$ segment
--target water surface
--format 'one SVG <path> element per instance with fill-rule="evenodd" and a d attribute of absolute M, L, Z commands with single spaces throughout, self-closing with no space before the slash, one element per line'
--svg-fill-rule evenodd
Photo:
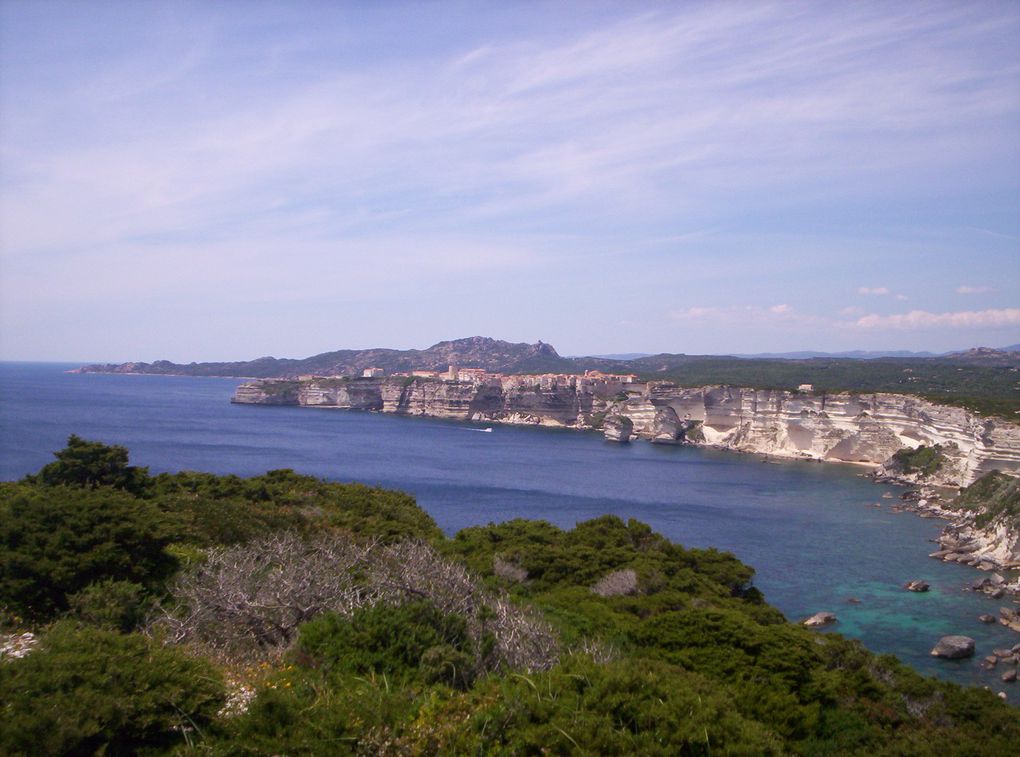
<path fill-rule="evenodd" d="M 148 466 L 152 472 L 192 470 L 253 475 L 279 467 L 340 481 L 358 481 L 409 491 L 448 534 L 468 526 L 520 517 L 545 519 L 564 527 L 607 512 L 643 521 L 680 544 L 729 550 L 756 569 L 755 585 L 792 620 L 828 609 L 839 615 L 838 631 L 881 653 L 892 653 L 919 670 L 953 680 L 1009 690 L 997 677 L 980 671 L 976 661 L 995 648 L 1014 645 L 1020 637 L 1002 627 L 981 625 L 976 616 L 997 611 L 998 603 L 964 590 L 981 572 L 927 558 L 941 523 L 889 510 L 901 488 L 871 483 L 856 466 L 793 461 L 763 464 L 760 457 L 699 448 L 608 444 L 596 433 L 494 425 L 492 433 L 478 433 L 482 426 L 341 410 L 233 405 L 228 402 L 238 379 L 78 374 L 66 374 L 67 365 L 0 363 L 0 479 L 15 479 L 48 463 L 70 434 L 128 446 L 133 464 Z M 954 632 L 975 637 L 979 653 L 973 660 L 950 663 L 928 655 L 938 637 Z M 906 592 L 901 585 L 919 577 L 933 587 L 926 595 Z"/>

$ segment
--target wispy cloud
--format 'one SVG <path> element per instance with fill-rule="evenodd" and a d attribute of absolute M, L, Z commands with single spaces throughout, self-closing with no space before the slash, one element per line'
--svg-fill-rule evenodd
<path fill-rule="evenodd" d="M 956 288 L 956 293 L 963 295 L 970 295 L 987 293 L 993 291 L 993 288 L 989 286 L 974 286 L 962 285 Z"/>
<path fill-rule="evenodd" d="M 242 11 L 230 4 L 108 6 L 0 3 L 0 114 L 0 241 L 2 334 L 30 347 L 51 336 L 29 326 L 63 308 L 77 313 L 114 298 L 168 297 L 198 309 L 223 305 L 251 314 L 267 299 L 320 301 L 334 292 L 369 302 L 387 289 L 418 287 L 429 302 L 460 302 L 464 292 L 493 292 L 485 306 L 456 316 L 464 322 L 487 317 L 506 334 L 519 326 L 521 312 L 551 312 L 543 324 L 579 339 L 597 331 L 598 307 L 580 327 L 564 316 L 605 300 L 624 313 L 657 311 L 656 340 L 665 343 L 678 319 L 701 319 L 738 338 L 749 319 L 769 326 L 778 340 L 799 329 L 827 338 L 830 328 L 867 312 L 822 318 L 859 283 L 905 282 L 924 254 L 943 257 L 925 296 L 911 289 L 911 300 L 933 312 L 953 309 L 929 293 L 951 294 L 963 263 L 933 240 L 916 241 L 953 200 L 1014 187 L 1020 64 L 1013 41 L 1020 33 L 1020 13 L 1010 4 L 925 3 L 923 8 L 884 3 L 723 3 L 608 6 L 604 13 L 578 14 L 572 6 L 513 6 L 514 24 L 498 23 L 497 4 L 484 7 L 449 34 L 447 5 L 414 24 L 418 8 L 397 3 L 255 5 Z M 974 281 L 991 280 L 1012 232 L 1010 212 L 953 208 L 977 266 L 965 269 Z M 874 310 L 904 297 L 889 286 L 864 286 Z M 906 206 L 917 222 L 890 235 L 886 221 Z M 693 302 L 707 303 L 661 320 L 662 302 Z M 278 315 L 279 331 L 294 333 L 307 322 Z M 765 242 L 780 227 L 789 237 L 789 251 Z M 739 305 L 749 290 L 760 306 Z M 986 224 L 1004 233 L 975 233 Z"/>
<path fill-rule="evenodd" d="M 915 310 L 905 314 L 881 315 L 872 314 L 858 318 L 854 325 L 863 329 L 904 329 L 908 330 L 938 328 L 963 329 L 985 327 L 1001 327 L 1020 326 L 1020 308 L 1004 308 L 976 311 L 964 311 L 937 313 Z"/>
<path fill-rule="evenodd" d="M 492 40 L 478 48 L 420 57 L 401 65 L 327 66 L 314 77 L 291 87 L 270 68 L 250 72 L 259 85 L 224 90 L 220 100 L 204 96 L 201 82 L 217 69 L 216 46 L 243 53 L 246 45 L 225 31 L 205 31 L 201 46 L 180 39 L 179 63 L 132 83 L 124 71 L 155 71 L 149 51 L 130 48 L 56 106 L 55 116 L 76 119 L 91 138 L 83 143 L 73 131 L 40 152 L 29 147 L 35 122 L 19 109 L 8 109 L 6 168 L 23 179 L 5 191 L 4 248 L 13 251 L 106 243 L 188 229 L 199 236 L 231 233 L 253 221 L 282 228 L 296 220 L 309 233 L 343 237 L 354 224 L 463 224 L 561 210 L 613 217 L 650 217 L 668 209 L 709 210 L 735 187 L 805 192 L 821 177 L 849 177 L 919 162 L 918 142 L 942 140 L 965 124 L 982 123 L 1013 106 L 1009 80 L 953 46 L 988 21 L 951 6 L 935 6 L 923 14 L 877 12 L 868 6 L 846 7 L 837 13 L 762 4 L 695 8 L 638 15 L 566 39 Z M 909 42 L 917 34 L 932 35 L 956 56 L 953 77 L 935 76 L 933 56 Z"/>

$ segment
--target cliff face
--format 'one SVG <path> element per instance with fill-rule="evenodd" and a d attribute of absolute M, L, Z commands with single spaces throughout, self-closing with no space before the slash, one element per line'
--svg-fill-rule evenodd
<path fill-rule="evenodd" d="M 776 390 L 760 390 L 722 386 L 682 388 L 666 381 L 624 385 L 585 381 L 541 382 L 519 378 L 499 384 L 437 381 L 432 379 L 387 377 L 370 379 L 317 379 L 306 381 L 254 381 L 239 387 L 232 401 L 240 403 L 324 406 L 477 421 L 591 428 L 602 418 L 619 417 L 629 421 L 634 436 L 664 443 L 692 442 L 769 455 L 881 465 L 901 448 L 941 444 L 946 460 L 933 483 L 967 485 L 992 469 L 1020 472 L 1020 425 L 979 417 L 962 409 L 938 405 L 910 396 L 884 393 L 815 395 Z"/>
<path fill-rule="evenodd" d="M 635 419 L 635 433 L 644 436 L 655 436 L 655 423 L 646 424 L 650 408 L 670 408 L 681 418 L 700 422 L 706 443 L 736 450 L 781 456 L 880 464 L 904 447 L 942 445 L 947 462 L 933 483 L 966 485 L 994 468 L 1020 472 L 1020 425 L 979 417 L 959 408 L 937 405 L 911 396 L 885 393 L 813 395 L 784 391 L 747 389 L 721 386 L 686 389 L 652 383 L 640 398 L 630 399 L 623 412 Z"/>

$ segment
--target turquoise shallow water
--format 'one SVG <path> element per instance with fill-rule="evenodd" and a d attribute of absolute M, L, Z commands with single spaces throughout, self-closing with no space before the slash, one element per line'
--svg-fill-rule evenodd
<path fill-rule="evenodd" d="M 1020 636 L 1001 627 L 980 624 L 978 614 L 997 611 L 998 603 L 964 590 L 981 572 L 927 558 L 941 523 L 888 509 L 896 500 L 882 499 L 884 491 L 898 496 L 902 489 L 872 483 L 854 466 L 800 462 L 761 464 L 759 457 L 695 448 L 661 447 L 641 442 L 622 446 L 604 442 L 598 434 L 496 425 L 492 433 L 477 433 L 480 427 L 434 420 L 320 409 L 236 406 L 229 403 L 236 379 L 66 374 L 64 364 L 0 364 L 0 479 L 10 480 L 41 468 L 71 433 L 129 447 L 133 462 L 158 472 L 187 469 L 251 475 L 282 466 L 334 480 L 364 482 L 410 491 L 448 534 L 466 526 L 518 517 L 543 518 L 564 527 L 607 512 L 643 520 L 680 544 L 729 550 L 757 570 L 755 583 L 791 620 L 829 609 L 840 617 L 833 630 L 861 640 L 874 651 L 894 654 L 921 671 L 964 683 L 989 685 L 1018 701 L 1020 693 L 980 670 L 976 660 L 993 649 L 1018 643 Z M 954 632 L 976 638 L 979 658 L 961 662 L 938 661 L 927 654 L 939 637 Z M 906 593 L 902 584 L 919 577 L 933 586 L 928 594 Z"/>

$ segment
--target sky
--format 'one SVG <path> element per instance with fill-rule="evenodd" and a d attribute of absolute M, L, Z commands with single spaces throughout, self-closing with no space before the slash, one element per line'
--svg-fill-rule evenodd
<path fill-rule="evenodd" d="M 802 350 L 945 350 L 1020 343 L 1020 3 L 1012 2 L 492 2 L 153 2 L 0 0 L 0 360 L 172 360 L 180 362 L 304 356 L 340 348 L 423 348 L 441 340 L 475 335 L 551 344 L 566 355 L 631 352 L 748 353 Z"/>

